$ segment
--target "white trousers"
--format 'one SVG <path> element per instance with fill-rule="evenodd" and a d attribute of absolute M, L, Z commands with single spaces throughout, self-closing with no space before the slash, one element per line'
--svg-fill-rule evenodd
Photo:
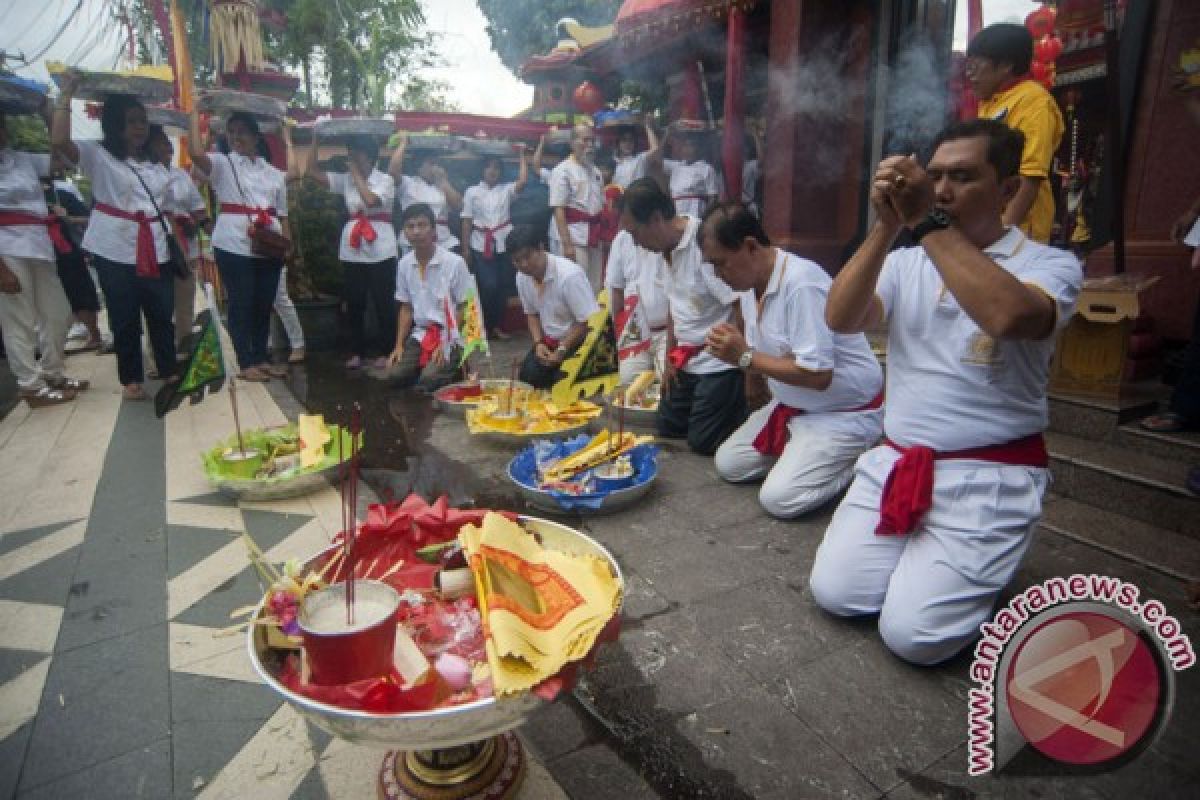
<path fill-rule="evenodd" d="M 651 343 L 649 348 L 621 360 L 619 366 L 619 382 L 621 386 L 628 386 L 642 372 L 653 370 L 661 375 L 664 371 L 667 335 L 666 329 L 651 334 Z"/>
<path fill-rule="evenodd" d="M 290 349 L 295 350 L 305 348 L 303 330 L 294 305 L 291 300 L 287 290 L 287 268 L 285 267 L 281 272 L 278 288 L 274 303 L 274 310 L 278 315 L 285 330 Z"/>
<path fill-rule="evenodd" d="M 72 313 L 53 261 L 9 256 L 3 256 L 4 261 L 20 283 L 20 291 L 14 294 L 0 293 L 0 324 L 8 360 L 20 390 L 35 391 L 45 387 L 48 379 L 54 380 L 63 376 L 64 347 Z M 40 347 L 41 357 L 36 356 Z"/>
<path fill-rule="evenodd" d="M 857 462 L 853 484 L 832 519 L 816 555 L 809 582 L 815 601 L 829 612 L 843 616 L 879 613 L 879 632 L 890 651 L 910 662 L 926 665 L 943 662 L 973 641 L 992 610 L 994 600 L 1015 574 L 1030 544 L 1032 531 L 1041 515 L 1042 497 L 1049 482 L 1049 470 L 971 460 L 936 461 L 932 506 L 910 535 L 876 536 L 882 487 L 899 453 L 886 445 L 866 452 Z"/>
<path fill-rule="evenodd" d="M 587 247 L 576 244 L 574 248 L 575 254 L 575 262 L 583 268 L 593 292 L 598 292 L 603 284 L 603 265 L 602 250 L 600 246 L 594 247 Z"/>
<path fill-rule="evenodd" d="M 753 413 L 720 447 L 713 458 L 718 476 L 730 482 L 749 482 L 765 477 L 759 492 L 760 505 L 773 517 L 793 518 L 822 505 L 844 489 L 852 480 L 855 460 L 878 441 L 882 430 L 882 411 L 844 412 L 855 416 L 854 424 L 846 424 L 846 420 L 830 420 L 831 415 L 798 415 L 789 420 L 789 439 L 783 452 L 778 458 L 760 453 L 752 443 L 762 430 L 777 402 L 771 402 Z"/>

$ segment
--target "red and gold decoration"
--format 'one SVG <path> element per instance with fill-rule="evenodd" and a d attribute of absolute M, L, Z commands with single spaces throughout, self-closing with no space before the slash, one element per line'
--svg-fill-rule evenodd
<path fill-rule="evenodd" d="M 1032 78 L 1049 90 L 1053 88 L 1056 75 L 1056 61 L 1063 50 L 1063 43 L 1055 31 L 1056 10 L 1047 4 L 1026 16 L 1025 25 L 1032 35 L 1034 40 L 1033 59 L 1030 70 Z"/>

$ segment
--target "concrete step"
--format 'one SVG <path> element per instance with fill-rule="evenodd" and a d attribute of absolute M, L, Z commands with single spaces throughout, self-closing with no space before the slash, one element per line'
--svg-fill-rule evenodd
<path fill-rule="evenodd" d="M 1200 466 L 1200 431 L 1190 431 L 1171 433 L 1159 433 L 1145 430 L 1136 422 L 1119 426 L 1113 440 L 1116 444 L 1154 456 L 1188 463 L 1194 466 Z"/>
<path fill-rule="evenodd" d="M 1185 461 L 1151 455 L 1114 443 L 1100 442 L 1051 431 L 1046 436 L 1054 482 L 1053 491 L 1065 497 L 1200 540 L 1200 500 L 1185 489 L 1186 474 L 1191 464 Z"/>
<path fill-rule="evenodd" d="M 1040 526 L 1045 529 L 1155 570 L 1171 577 L 1186 581 L 1200 581 L 1200 546 L 1194 538 L 1155 526 L 1119 513 L 1104 510 L 1051 492 L 1046 495 Z"/>
<path fill-rule="evenodd" d="M 1114 436 L 1118 427 L 1154 412 L 1168 390 L 1156 381 L 1132 385 L 1124 388 L 1119 398 L 1105 398 L 1054 391 L 1049 392 L 1049 430 L 1092 440 L 1108 440 Z"/>

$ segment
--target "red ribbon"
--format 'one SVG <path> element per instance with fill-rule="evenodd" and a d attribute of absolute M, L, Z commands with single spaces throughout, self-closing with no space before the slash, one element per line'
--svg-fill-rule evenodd
<path fill-rule="evenodd" d="M 149 217 L 142 211 L 131 212 L 103 203 L 96 203 L 93 209 L 109 216 L 136 222 L 138 226 L 135 249 L 136 257 L 136 276 L 146 278 L 156 278 L 160 275 L 151 223 L 158 217 Z"/>
<path fill-rule="evenodd" d="M 548 335 L 544 335 L 539 342 L 551 350 L 556 350 L 560 344 L 560 340 L 554 337 Z"/>
<path fill-rule="evenodd" d="M 912 532 L 926 512 L 931 508 L 934 471 L 934 460 L 969 459 L 1010 465 L 1044 467 L 1049 463 L 1043 436 L 1038 433 L 1002 444 L 938 453 L 927 447 L 918 445 L 907 448 L 900 447 L 885 437 L 884 444 L 903 454 L 894 464 L 885 482 L 881 498 L 880 520 L 875 531 L 877 535 L 904 535 Z"/>
<path fill-rule="evenodd" d="M 594 247 L 599 245 L 600 241 L 601 228 L 599 224 L 601 220 L 601 214 L 590 214 L 573 207 L 564 207 L 565 218 L 568 224 L 581 223 L 587 223 L 589 227 L 587 245 L 589 247 Z"/>
<path fill-rule="evenodd" d="M 221 203 L 219 208 L 222 213 L 233 213 L 244 214 L 252 218 L 250 224 L 257 227 L 270 228 L 273 219 L 278 217 L 276 209 L 272 207 L 261 208 L 232 203 Z"/>
<path fill-rule="evenodd" d="M 788 426 L 790 419 L 806 411 L 779 403 L 772 411 L 765 425 L 753 441 L 753 447 L 760 453 L 777 457 L 782 454 L 790 437 Z M 883 401 L 883 393 L 881 392 L 868 403 L 845 411 L 851 413 L 881 408 Z"/>
<path fill-rule="evenodd" d="M 705 348 L 701 345 L 690 345 L 678 344 L 668 351 L 666 357 L 668 362 L 678 370 L 682 370 L 690 361 L 694 357 Z"/>
<path fill-rule="evenodd" d="M 484 242 L 483 257 L 490 260 L 495 255 L 496 249 L 496 232 L 510 224 L 510 220 L 505 220 L 500 223 L 491 227 L 487 227 L 480 225 L 473 226 L 484 234 Z"/>
<path fill-rule="evenodd" d="M 371 221 L 390 223 L 392 215 L 384 213 L 377 213 L 368 215 L 361 210 L 352 215 L 354 222 L 350 232 L 349 239 L 350 246 L 355 249 L 360 249 L 364 240 L 369 244 L 374 243 L 378 235 Z"/>
<path fill-rule="evenodd" d="M 45 226 L 55 249 L 58 253 L 70 253 L 71 247 L 61 230 L 61 222 L 58 217 L 52 214 L 43 216 L 30 212 L 6 210 L 0 210 L 0 227 L 30 225 Z"/>

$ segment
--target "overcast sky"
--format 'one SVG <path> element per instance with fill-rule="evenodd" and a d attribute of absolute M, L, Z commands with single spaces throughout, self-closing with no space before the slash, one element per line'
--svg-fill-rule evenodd
<path fill-rule="evenodd" d="M 48 58 L 92 68 L 110 69 L 119 58 L 122 38 L 110 21 L 105 0 L 0 0 L 0 49 L 12 54 L 22 52 L 31 59 L 49 45 L 44 54 L 27 68 L 8 63 L 24 76 L 48 81 L 43 62 Z M 430 30 L 439 36 L 439 47 L 447 66 L 430 70 L 430 77 L 440 78 L 450 84 L 450 95 L 463 111 L 508 117 L 530 106 L 533 88 L 520 82 L 499 60 L 485 31 L 485 20 L 474 0 L 421 0 Z M 1027 0 L 984 0 L 985 24 L 1000 21 L 1018 21 L 1041 4 Z M 956 50 L 965 46 L 965 3 L 961 1 L 957 20 Z M 67 19 L 78 3 L 81 8 L 67 24 Z M 52 43 L 55 33 L 62 27 L 62 35 Z"/>

